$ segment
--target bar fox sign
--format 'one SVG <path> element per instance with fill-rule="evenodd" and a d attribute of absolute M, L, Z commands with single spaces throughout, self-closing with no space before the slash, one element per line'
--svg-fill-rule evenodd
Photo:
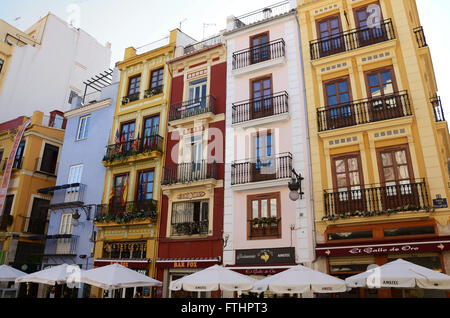
<path fill-rule="evenodd" d="M 0 190 L 0 217 L 3 212 L 3 208 L 8 188 L 10 180 L 12 169 L 14 162 L 17 150 L 24 133 L 25 129 L 31 124 L 31 118 L 19 129 L 15 137 L 13 145 L 7 161 Z"/>

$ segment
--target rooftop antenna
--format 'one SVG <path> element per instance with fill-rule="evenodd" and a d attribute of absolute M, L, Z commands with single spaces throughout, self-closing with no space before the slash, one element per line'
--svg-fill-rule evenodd
<path fill-rule="evenodd" d="M 183 23 L 188 20 L 187 19 L 186 17 L 184 20 L 180 21 L 179 28 L 181 30 L 182 23 Z"/>

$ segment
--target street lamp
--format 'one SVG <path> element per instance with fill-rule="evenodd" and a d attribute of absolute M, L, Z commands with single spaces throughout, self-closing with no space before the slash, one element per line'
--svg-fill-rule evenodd
<path fill-rule="evenodd" d="M 304 192 L 302 190 L 302 185 L 301 183 L 304 179 L 301 175 L 296 173 L 295 169 L 293 169 L 292 172 L 293 174 L 291 182 L 289 182 L 288 186 L 291 191 L 289 195 L 289 197 L 292 201 L 296 201 L 299 199 L 303 199 L 303 196 Z"/>

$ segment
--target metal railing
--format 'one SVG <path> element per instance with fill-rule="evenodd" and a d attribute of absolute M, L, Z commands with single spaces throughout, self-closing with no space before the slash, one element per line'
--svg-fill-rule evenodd
<path fill-rule="evenodd" d="M 150 88 L 144 92 L 144 98 L 149 98 L 157 95 L 163 93 L 163 90 L 164 86 L 160 86 L 156 87 Z"/>
<path fill-rule="evenodd" d="M 258 158 L 234 162 L 231 166 L 232 169 L 231 174 L 231 184 L 236 185 L 256 182 L 274 180 L 288 178 L 292 176 L 292 153 L 283 153 L 275 156 L 262 158 Z"/>
<path fill-rule="evenodd" d="M 341 191 L 335 190 L 328 190 L 324 191 L 324 196 L 325 216 L 329 218 L 356 216 L 373 216 L 383 214 L 387 214 L 410 211 L 428 210 L 430 207 L 428 194 L 426 184 L 424 179 L 420 179 L 409 183 L 392 185 L 371 185 L 361 186 L 361 189 L 345 190 Z"/>
<path fill-rule="evenodd" d="M 84 204 L 84 202 L 87 185 L 78 183 L 74 183 L 72 184 L 68 184 L 64 186 L 59 189 L 55 189 L 53 192 L 53 197 L 50 205 L 54 208 L 60 206 L 80 206 Z"/>
<path fill-rule="evenodd" d="M 200 42 L 189 45 L 184 48 L 184 55 L 190 54 L 194 52 L 219 44 L 222 42 L 222 35 L 216 35 L 212 37 L 211 37 Z"/>
<path fill-rule="evenodd" d="M 102 257 L 104 259 L 131 260 L 140 260 L 146 258 L 147 244 L 146 242 L 105 242 L 104 245 Z"/>
<path fill-rule="evenodd" d="M 419 27 L 414 29 L 413 31 L 415 35 L 417 43 L 419 48 L 427 47 L 428 45 L 426 41 L 426 40 L 423 28 L 422 26 Z"/>
<path fill-rule="evenodd" d="M 315 40 L 310 42 L 311 59 L 314 60 L 347 51 L 353 50 L 378 43 L 395 39 L 395 33 L 391 19 L 387 19 L 380 23 L 379 27 L 369 28 L 359 28 L 347 31 L 334 35 Z"/>
<path fill-rule="evenodd" d="M 439 96 L 436 96 L 432 98 L 431 97 L 430 101 L 433 107 L 434 117 L 435 115 L 435 121 L 438 122 L 446 121 L 443 108 L 442 106 L 441 99 Z"/>
<path fill-rule="evenodd" d="M 45 160 L 42 158 L 36 158 L 35 171 L 51 175 L 56 176 L 58 171 L 59 163 L 60 162 L 56 162 L 55 164 L 53 164 L 47 160 Z"/>
<path fill-rule="evenodd" d="M 347 103 L 334 106 L 326 107 L 317 110 L 317 118 L 319 131 L 326 131 L 380 121 L 408 116 L 412 116 L 412 111 L 408 93 L 407 91 L 403 91 L 387 95 L 354 101 Z"/>
<path fill-rule="evenodd" d="M 155 200 L 146 200 L 128 201 L 123 204 L 120 199 L 118 203 L 113 197 L 110 204 L 106 204 L 98 205 L 94 220 L 97 222 L 103 222 L 126 223 L 130 222 L 134 220 L 140 220 L 150 218 L 154 221 L 157 219 L 158 211 L 158 202 Z"/>
<path fill-rule="evenodd" d="M 77 252 L 78 242 L 79 236 L 70 234 L 57 234 L 55 235 L 47 235 L 46 239 L 46 243 L 44 253 L 45 256 L 76 256 Z"/>
<path fill-rule="evenodd" d="M 125 105 L 134 101 L 139 100 L 140 94 L 140 92 L 136 92 L 138 93 L 131 94 L 122 98 L 122 105 Z"/>
<path fill-rule="evenodd" d="M 105 161 L 113 161 L 117 159 L 124 158 L 134 155 L 140 154 L 146 152 L 158 151 L 158 152 L 162 153 L 163 149 L 163 138 L 158 135 L 153 135 L 145 137 L 118 143 L 106 147 L 106 153 L 103 159 Z"/>
<path fill-rule="evenodd" d="M 245 67 L 262 62 L 279 58 L 284 57 L 286 53 L 285 47 L 285 43 L 283 39 L 278 39 L 268 43 L 255 46 L 242 50 L 233 53 L 233 70 L 239 69 Z"/>
<path fill-rule="evenodd" d="M 199 221 L 195 221 L 179 223 L 172 223 L 171 226 L 171 236 L 178 236 L 201 235 L 205 235 L 209 233 L 209 221 L 207 220 L 203 220 Z"/>
<path fill-rule="evenodd" d="M 285 13 L 289 12 L 291 8 L 289 1 L 283 1 L 267 7 L 253 11 L 235 18 L 233 29 L 241 28 L 242 27 L 262 21 L 278 16 Z"/>
<path fill-rule="evenodd" d="M 217 179 L 217 162 L 208 163 L 206 159 L 198 162 L 176 164 L 169 166 L 163 168 L 163 174 L 162 185 L 169 185 L 179 183 L 186 183 L 209 179 Z"/>
<path fill-rule="evenodd" d="M 288 113 L 288 93 L 284 91 L 284 92 L 277 93 L 270 96 L 265 96 L 261 98 L 253 99 L 245 101 L 232 104 L 232 124 L 240 123 L 252 120 L 281 114 Z"/>
<path fill-rule="evenodd" d="M 249 237 L 252 238 L 277 237 L 281 237 L 280 224 L 281 218 L 266 218 L 266 220 L 262 219 L 254 219 L 248 220 L 250 226 L 250 230 Z M 265 221 L 267 220 L 272 220 L 269 222 Z"/>
<path fill-rule="evenodd" d="M 213 95 L 209 95 L 198 99 L 186 101 L 179 103 L 171 105 L 169 113 L 169 121 L 172 121 L 186 118 L 191 117 L 210 112 L 215 114 L 216 99 Z"/>

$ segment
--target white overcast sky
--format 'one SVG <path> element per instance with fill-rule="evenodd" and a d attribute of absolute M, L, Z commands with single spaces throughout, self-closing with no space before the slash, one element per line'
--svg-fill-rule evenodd
<path fill-rule="evenodd" d="M 230 15 L 238 16 L 281 1 L 275 0 L 167 0 L 161 1 L 149 0 L 12 0 L 0 0 L 0 18 L 22 30 L 26 29 L 50 11 L 66 21 L 75 14 L 70 9 L 75 3 L 80 9 L 80 27 L 93 36 L 101 43 L 112 42 L 112 57 L 111 66 L 123 58 L 124 49 L 130 46 L 139 47 L 165 37 L 171 30 L 179 27 L 181 22 L 181 30 L 199 41 L 205 36 L 214 35 L 226 27 L 226 17 Z M 439 94 L 442 99 L 447 119 L 450 120 L 450 81 L 447 76 L 450 72 L 450 60 L 447 56 L 450 52 L 450 0 L 416 0 L 427 40 L 430 46 L 439 89 Z"/>

